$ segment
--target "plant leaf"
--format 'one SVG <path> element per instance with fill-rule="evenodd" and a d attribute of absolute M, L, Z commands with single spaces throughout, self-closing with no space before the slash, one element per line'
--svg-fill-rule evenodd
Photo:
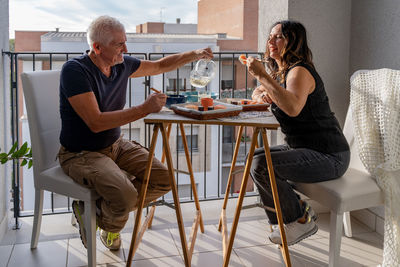
<path fill-rule="evenodd" d="M 18 143 L 16 141 L 8 153 L 8 155 L 9 155 L 13 154 L 17 147 Z"/>
<path fill-rule="evenodd" d="M 0 162 L 2 163 L 0 164 L 5 164 L 8 160 L 7 156 L 6 158 L 2 158 Z"/>
<path fill-rule="evenodd" d="M 33 149 L 29 148 L 29 153 L 26 154 L 26 157 L 32 158 L 32 150 Z"/>
<path fill-rule="evenodd" d="M 27 142 L 24 142 L 24 143 L 17 152 L 16 155 L 17 153 L 17 157 L 22 157 L 27 152 L 28 146 Z"/>
<path fill-rule="evenodd" d="M 23 166 L 27 164 L 28 163 L 27 159 L 23 159 L 21 165 L 19 166 Z"/>
<path fill-rule="evenodd" d="M 32 167 L 33 163 L 33 162 L 30 158 L 28 165 L 28 169 L 30 169 Z"/>
<path fill-rule="evenodd" d="M 4 158 L 8 156 L 7 153 L 0 153 L 0 159 Z"/>

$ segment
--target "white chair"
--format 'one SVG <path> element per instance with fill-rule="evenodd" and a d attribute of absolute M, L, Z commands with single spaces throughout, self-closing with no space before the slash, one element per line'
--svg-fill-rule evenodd
<path fill-rule="evenodd" d="M 383 194 L 375 181 L 367 171 L 363 165 L 359 157 L 357 143 L 354 136 L 354 130 L 352 117 L 350 108 L 349 107 L 343 131 L 350 146 L 351 154 L 351 158 L 349 168 L 345 174 L 341 178 L 329 181 L 316 183 L 294 183 L 295 189 L 310 198 L 329 208 L 330 210 L 330 229 L 329 252 L 329 267 L 339 266 L 341 240 L 342 236 L 343 220 L 343 214 L 352 211 L 382 205 L 384 200 Z M 350 228 L 350 218 L 349 213 L 346 221 Z M 351 233 L 346 234 L 351 236 Z"/>
<path fill-rule="evenodd" d="M 61 121 L 59 113 L 59 83 L 60 71 L 38 71 L 34 72 L 21 73 L 21 76 L 27 111 L 33 156 L 33 164 L 35 195 L 35 201 L 34 218 L 31 242 L 31 250 L 37 247 L 41 224 L 43 204 L 43 194 L 44 190 L 49 191 L 84 201 L 87 239 L 88 266 L 96 266 L 96 209 L 95 202 L 98 197 L 94 190 L 90 190 L 76 183 L 63 172 L 56 158 L 60 146 L 59 139 L 59 135 L 61 127 Z"/>

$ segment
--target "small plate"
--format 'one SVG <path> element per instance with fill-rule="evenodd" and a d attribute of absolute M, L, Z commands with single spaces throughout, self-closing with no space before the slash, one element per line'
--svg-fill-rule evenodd
<path fill-rule="evenodd" d="M 269 109 L 270 104 L 269 103 L 251 104 L 241 104 L 242 99 L 243 100 L 248 101 L 252 101 L 251 99 L 235 98 L 226 98 L 218 100 L 224 103 L 228 103 L 231 104 L 236 102 L 235 106 L 241 106 L 244 112 L 247 111 L 268 111 Z"/>
<path fill-rule="evenodd" d="M 225 117 L 236 116 L 242 111 L 242 106 L 229 104 L 230 103 L 225 103 L 217 101 L 214 101 L 214 105 L 224 105 L 227 109 L 221 109 L 204 111 L 200 111 L 193 109 L 184 107 L 188 105 L 192 105 L 201 106 L 199 102 L 188 103 L 182 104 L 175 104 L 170 106 L 170 109 L 174 111 L 177 114 L 192 118 L 201 120 L 208 119 L 212 119 Z"/>

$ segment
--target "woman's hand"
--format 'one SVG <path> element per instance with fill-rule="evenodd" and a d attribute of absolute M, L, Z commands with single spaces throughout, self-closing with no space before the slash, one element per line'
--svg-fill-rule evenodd
<path fill-rule="evenodd" d="M 261 103 L 267 103 L 271 104 L 273 102 L 269 95 L 268 94 L 267 90 L 263 85 L 259 85 L 253 92 L 252 97 L 253 100 L 258 102 Z"/>
<path fill-rule="evenodd" d="M 262 62 L 251 56 L 247 58 L 247 66 L 250 74 L 251 74 L 256 78 L 258 78 L 264 75 L 267 75 L 265 68 Z"/>
<path fill-rule="evenodd" d="M 267 103 L 272 104 L 273 102 L 269 95 L 267 94 L 269 93 L 263 93 L 261 96 L 262 100 Z"/>

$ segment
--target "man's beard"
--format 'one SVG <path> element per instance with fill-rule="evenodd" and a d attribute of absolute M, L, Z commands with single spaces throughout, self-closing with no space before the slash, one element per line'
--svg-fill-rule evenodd
<path fill-rule="evenodd" d="M 121 60 L 116 61 L 115 65 L 122 64 L 124 61 L 123 55 L 121 59 Z"/>
<path fill-rule="evenodd" d="M 125 61 L 123 59 L 120 61 L 116 62 L 115 66 L 116 65 L 121 64 Z"/>

